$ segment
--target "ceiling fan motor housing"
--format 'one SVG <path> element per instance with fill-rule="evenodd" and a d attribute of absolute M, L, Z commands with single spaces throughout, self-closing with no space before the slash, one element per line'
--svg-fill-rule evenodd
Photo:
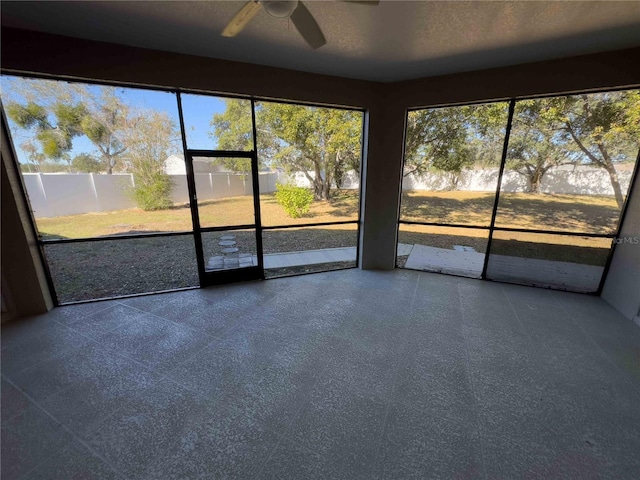
<path fill-rule="evenodd" d="M 288 17 L 291 15 L 298 5 L 298 0 L 289 0 L 277 1 L 265 0 L 260 2 L 263 6 L 266 12 L 270 15 L 276 17 L 283 18 Z"/>

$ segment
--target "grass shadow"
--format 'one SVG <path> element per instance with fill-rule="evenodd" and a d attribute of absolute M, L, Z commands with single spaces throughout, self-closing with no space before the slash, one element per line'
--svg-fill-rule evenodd
<path fill-rule="evenodd" d="M 496 226 L 516 227 L 545 230 L 570 231 L 592 233 L 612 233 L 615 229 L 620 213 L 619 209 L 611 197 L 602 196 L 534 194 L 502 192 L 500 197 L 496 219 Z M 458 223 L 472 225 L 489 225 L 494 201 L 494 193 L 446 192 L 403 192 L 402 199 L 401 214 L 403 219 L 443 223 Z"/>
<path fill-rule="evenodd" d="M 492 244 L 491 253 L 496 255 L 556 261 L 598 266 L 604 266 L 608 257 L 610 249 L 576 245 L 568 245 L 530 242 L 511 240 L 493 239 Z"/>
<path fill-rule="evenodd" d="M 496 225 L 503 226 L 519 225 L 541 229 L 548 229 L 592 233 L 611 233 L 615 231 L 620 212 L 615 202 L 605 197 L 576 198 L 576 196 L 542 194 L 538 195 L 510 194 L 502 194 L 500 198 L 496 220 Z"/>

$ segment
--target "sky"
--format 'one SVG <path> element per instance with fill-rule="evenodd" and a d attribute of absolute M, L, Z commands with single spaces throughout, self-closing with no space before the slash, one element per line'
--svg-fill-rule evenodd
<path fill-rule="evenodd" d="M 209 137 L 210 122 L 214 114 L 223 112 L 225 108 L 224 98 L 204 95 L 182 94 L 183 111 L 188 148 L 199 149 L 214 149 L 217 143 Z M 134 107 L 157 110 L 166 112 L 179 129 L 179 119 L 176 95 L 172 93 L 150 90 L 127 88 L 118 88 L 118 93 L 125 102 Z M 27 159 L 25 152 L 20 148 L 20 144 L 32 136 L 34 132 L 28 132 L 20 128 L 9 119 L 9 126 L 19 162 L 26 163 Z M 6 98 L 14 98 L 20 101 L 24 98 L 13 88 L 14 82 L 30 82 L 34 80 L 2 76 L 2 92 L 3 102 L 6 102 Z M 72 158 L 81 153 L 96 153 L 96 148 L 85 136 L 80 136 L 73 139 L 73 149 L 70 154 Z M 98 87 L 89 86 L 90 90 Z"/>

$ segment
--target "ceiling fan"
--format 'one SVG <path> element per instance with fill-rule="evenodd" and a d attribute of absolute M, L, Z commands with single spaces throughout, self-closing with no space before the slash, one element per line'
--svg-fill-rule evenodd
<path fill-rule="evenodd" d="M 319 26 L 311 14 L 302 1 L 296 0 L 273 1 L 269 0 L 250 0 L 240 9 L 223 30 L 222 35 L 226 37 L 233 37 L 239 34 L 251 20 L 263 7 L 269 15 L 280 18 L 290 18 L 296 28 L 305 40 L 312 48 L 316 49 L 326 44 L 325 38 Z M 349 2 L 373 5 L 377 5 L 380 1 L 358 0 L 342 0 Z"/>

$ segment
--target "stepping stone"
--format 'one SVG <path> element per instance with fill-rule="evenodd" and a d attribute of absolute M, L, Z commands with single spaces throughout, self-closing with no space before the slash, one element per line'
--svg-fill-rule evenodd
<path fill-rule="evenodd" d="M 237 245 L 236 244 L 236 242 L 232 240 L 223 240 L 218 243 L 219 246 L 223 246 L 228 247 Z"/>
<path fill-rule="evenodd" d="M 226 254 L 237 253 L 239 250 L 239 248 L 235 247 L 228 247 L 222 249 L 222 253 Z"/>
<path fill-rule="evenodd" d="M 231 235 L 224 235 L 220 237 L 220 240 L 235 240 L 235 236 Z"/>
<path fill-rule="evenodd" d="M 220 256 L 213 256 L 215 257 L 210 257 L 210 258 L 207 265 L 210 266 L 222 265 L 223 263 L 224 257 Z"/>
<path fill-rule="evenodd" d="M 239 267 L 239 262 L 237 258 L 226 258 L 224 262 L 224 268 L 235 268 Z"/>
<path fill-rule="evenodd" d="M 205 267 L 205 271 L 213 271 L 220 270 L 224 268 L 224 263 L 222 262 L 218 262 L 216 263 L 208 263 Z"/>

